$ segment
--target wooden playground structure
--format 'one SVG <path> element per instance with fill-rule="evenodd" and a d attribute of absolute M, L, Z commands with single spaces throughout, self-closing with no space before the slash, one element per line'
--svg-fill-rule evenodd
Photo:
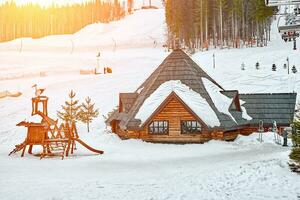
<path fill-rule="evenodd" d="M 23 126 L 27 128 L 27 134 L 26 138 L 24 142 L 15 146 L 15 149 L 8 154 L 10 155 L 17 152 L 22 151 L 21 157 L 23 157 L 25 153 L 27 146 L 29 146 L 28 153 L 32 155 L 32 150 L 34 145 L 42 146 L 42 152 L 38 155 L 41 159 L 45 157 L 59 156 L 63 159 L 65 156 L 68 157 L 70 153 L 73 154 L 76 147 L 76 142 L 80 144 L 89 150 L 97 154 L 103 154 L 104 152 L 100 150 L 96 150 L 85 143 L 80 139 L 78 134 L 75 122 L 68 122 L 58 125 L 58 120 L 54 120 L 49 117 L 48 116 L 47 106 L 48 102 L 48 97 L 44 96 L 39 96 L 32 98 L 32 116 L 37 115 L 41 117 L 42 119 L 40 123 L 28 122 L 23 121 L 17 124 L 17 126 Z M 39 110 L 40 103 L 42 106 L 42 111 Z"/>

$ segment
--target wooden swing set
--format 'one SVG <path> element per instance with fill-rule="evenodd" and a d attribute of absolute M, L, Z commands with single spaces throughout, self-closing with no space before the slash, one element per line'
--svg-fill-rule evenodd
<path fill-rule="evenodd" d="M 17 152 L 22 151 L 21 157 L 23 157 L 25 153 L 27 146 L 29 146 L 28 153 L 32 155 L 32 150 L 34 145 L 42 146 L 42 151 L 39 155 L 41 159 L 45 157 L 59 156 L 63 159 L 69 156 L 69 153 L 73 154 L 76 147 L 76 142 L 80 144 L 89 150 L 97 154 L 103 154 L 104 152 L 100 150 L 96 150 L 85 143 L 80 139 L 78 134 L 75 122 L 68 123 L 70 122 L 63 123 L 58 126 L 58 120 L 54 120 L 49 117 L 48 116 L 47 106 L 48 102 L 48 97 L 44 96 L 39 96 L 32 98 L 32 116 L 39 115 L 42 119 L 40 123 L 28 122 L 23 121 L 17 124 L 17 126 L 23 126 L 27 128 L 27 135 L 24 141 L 20 144 L 16 145 L 14 150 L 9 153 L 9 155 Z M 42 111 L 39 111 L 39 104 L 42 104 Z"/>

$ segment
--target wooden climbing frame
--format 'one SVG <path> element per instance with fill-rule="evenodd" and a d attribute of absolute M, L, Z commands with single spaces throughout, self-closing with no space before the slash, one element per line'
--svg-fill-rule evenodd
<path fill-rule="evenodd" d="M 96 150 L 85 143 L 81 140 L 80 141 L 75 122 L 68 123 L 62 124 L 58 127 L 58 120 L 54 120 L 48 117 L 47 106 L 48 101 L 48 97 L 42 96 L 32 98 L 32 115 L 39 115 L 42 119 L 40 123 L 36 123 L 28 122 L 23 121 L 17 124 L 17 126 L 23 126 L 27 128 L 27 135 L 23 143 L 16 145 L 14 150 L 8 155 L 10 155 L 19 151 L 22 151 L 21 157 L 23 157 L 25 153 L 27 146 L 29 146 L 28 153 L 32 155 L 33 146 L 38 145 L 42 146 L 42 151 L 39 155 L 41 159 L 45 157 L 60 156 L 64 159 L 64 156 L 69 156 L 69 153 L 73 154 L 76 147 L 76 142 L 79 143 L 91 151 L 98 154 L 103 154 L 104 152 L 100 150 Z M 42 111 L 39 110 L 39 104 L 42 104 Z"/>

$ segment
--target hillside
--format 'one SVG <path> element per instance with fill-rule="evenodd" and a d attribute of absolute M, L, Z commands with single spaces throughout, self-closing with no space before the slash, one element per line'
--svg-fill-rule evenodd
<path fill-rule="evenodd" d="M 156 10 L 140 10 L 120 21 L 107 24 L 92 24 L 73 35 L 51 36 L 35 40 L 27 38 L 0 44 L 0 92 L 6 90 L 23 92 L 22 97 L 0 99 L 0 195 L 12 199 L 169 199 L 243 199 L 247 200 L 258 199 L 299 199 L 300 191 L 299 177 L 291 173 L 287 164 L 290 150 L 274 143 L 273 133 L 265 133 L 263 144 L 257 141 L 257 133 L 245 138 L 241 136 L 234 142 L 211 141 L 205 144 L 170 145 L 166 144 L 153 144 L 135 140 L 123 141 L 106 129 L 103 116 L 118 105 L 120 92 L 132 92 L 153 72 L 169 53 L 163 49 L 165 30 L 164 9 Z M 299 50 L 293 52 L 291 44 L 282 42 L 273 24 L 272 41 L 268 47 L 241 49 L 220 49 L 197 53 L 192 57 L 196 62 L 226 89 L 237 89 L 244 93 L 261 92 L 300 92 L 299 84 L 300 64 Z M 7 153 L 13 149 L 14 145 L 22 142 L 26 133 L 24 128 L 14 126 L 19 122 L 25 119 L 31 120 L 31 99 L 33 92 L 31 86 L 36 83 L 40 88 L 47 88 L 45 93 L 49 98 L 49 116 L 56 119 L 56 111 L 60 109 L 71 89 L 77 92 L 77 99 L 82 100 L 85 96 L 90 96 L 102 113 L 92 124 L 91 133 L 87 133 L 85 125 L 79 124 L 79 135 L 90 145 L 106 151 L 102 156 L 92 155 L 79 145 L 74 155 L 62 161 L 58 158 L 40 160 L 36 157 L 28 155 L 21 159 L 19 153 L 8 158 Z M 96 54 L 101 51 L 100 65 L 112 67 L 114 73 L 105 75 L 79 75 L 80 69 L 94 69 L 97 64 Z M 296 65 L 299 73 L 287 75 L 287 71 L 282 66 L 287 56 L 290 60 L 290 66 Z M 261 70 L 255 70 L 255 62 L 261 63 Z M 271 68 L 273 61 L 277 66 L 277 71 L 273 72 Z M 216 57 L 216 69 L 212 67 L 214 53 Z M 240 70 L 242 61 L 247 66 L 245 71 Z M 22 51 L 19 50 L 22 40 Z"/>

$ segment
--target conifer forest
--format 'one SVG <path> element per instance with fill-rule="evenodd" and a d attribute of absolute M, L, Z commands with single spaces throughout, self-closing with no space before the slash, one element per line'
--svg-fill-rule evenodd
<path fill-rule="evenodd" d="M 192 50 L 199 49 L 206 49 L 210 46 L 217 47 L 231 47 L 238 48 L 244 46 L 251 46 L 255 45 L 260 46 L 266 46 L 270 38 L 270 31 L 273 14 L 275 12 L 274 7 L 266 7 L 264 1 L 260 0 L 184 0 L 166 0 L 165 3 L 167 28 L 168 30 L 168 45 L 170 46 L 175 38 L 180 40 L 184 45 Z"/>
<path fill-rule="evenodd" d="M 71 34 L 76 32 L 87 25 L 99 22 L 107 23 L 114 20 L 117 20 L 123 17 L 125 13 L 118 0 L 112 2 L 99 0 L 92 1 L 88 1 L 80 4 L 65 5 L 61 6 L 54 4 L 50 6 L 46 7 L 33 3 L 29 3 L 21 5 L 17 5 L 14 1 L 6 1 L 4 4 L 0 5 L 0 42 L 7 41 L 23 37 L 40 38 L 48 35 L 65 34 Z"/>

